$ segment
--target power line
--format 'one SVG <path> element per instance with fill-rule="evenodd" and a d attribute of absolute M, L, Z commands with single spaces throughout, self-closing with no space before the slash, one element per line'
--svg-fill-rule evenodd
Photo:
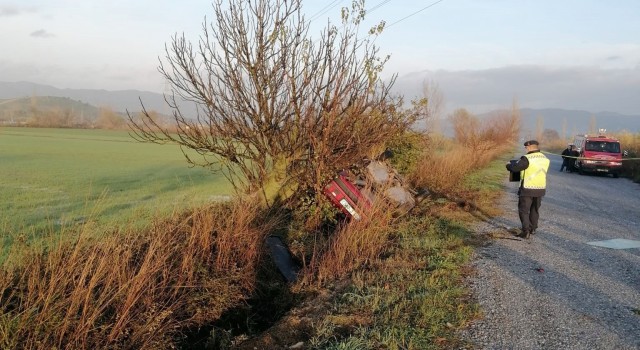
<path fill-rule="evenodd" d="M 366 9 L 366 14 L 367 14 L 377 9 L 382 6 L 391 1 L 392 0 L 385 0 L 383 1 L 377 5 L 376 5 L 371 8 L 367 10 Z"/>
<path fill-rule="evenodd" d="M 390 27 L 411 17 L 435 5 L 445 0 L 438 0 L 425 7 L 406 16 L 384 27 L 386 28 Z"/>
<path fill-rule="evenodd" d="M 328 4 L 316 13 L 310 18 L 309 22 L 313 21 L 337 6 L 341 2 L 345 0 L 333 0 Z M 385 29 L 390 27 L 403 21 L 429 8 L 434 6 L 439 3 L 445 0 L 438 0 L 406 16 L 388 25 L 383 26 Z M 365 10 L 365 14 L 368 14 L 390 2 L 392 0 L 383 0 L 383 1 L 369 9 Z M 345 25 L 343 23 L 343 28 Z"/>
<path fill-rule="evenodd" d="M 340 3 L 345 0 L 333 0 L 328 4 L 320 10 L 315 13 L 315 14 L 311 16 L 309 21 L 311 22 L 317 19 L 321 16 L 325 14 L 329 11 L 334 8 Z M 368 14 L 388 3 L 392 0 L 385 0 L 381 2 L 374 6 L 369 9 L 365 10 L 365 14 Z"/>
<path fill-rule="evenodd" d="M 317 19 L 321 16 L 325 14 L 330 10 L 336 7 L 340 2 L 345 1 L 343 0 L 333 0 L 328 4 L 320 10 L 310 17 L 309 22 L 311 22 Z"/>

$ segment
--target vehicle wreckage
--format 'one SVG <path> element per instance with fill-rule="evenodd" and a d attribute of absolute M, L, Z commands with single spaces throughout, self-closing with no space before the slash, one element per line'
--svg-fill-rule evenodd
<path fill-rule="evenodd" d="M 346 170 L 340 171 L 324 188 L 323 193 L 326 197 L 347 219 L 358 220 L 365 218 L 377 198 L 381 198 L 387 202 L 395 217 L 399 217 L 408 213 L 423 199 L 430 193 L 426 189 L 411 189 L 394 168 L 390 166 L 386 160 L 393 154 L 386 150 L 381 156 L 374 160 L 365 160 L 363 168 L 357 169 L 357 172 Z M 283 240 L 277 236 L 269 236 L 266 241 L 272 258 L 280 272 L 288 282 L 295 282 L 300 268 L 295 262 L 289 250 Z"/>

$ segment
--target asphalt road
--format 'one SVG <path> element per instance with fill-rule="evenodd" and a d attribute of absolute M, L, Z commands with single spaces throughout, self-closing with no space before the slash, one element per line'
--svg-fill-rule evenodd
<path fill-rule="evenodd" d="M 505 169 L 505 193 L 499 204 L 504 215 L 478 225 L 476 234 L 491 236 L 490 244 L 477 250 L 474 266 L 477 273 L 468 279 L 470 286 L 483 314 L 483 318 L 474 322 L 462 332 L 462 337 L 470 342 L 470 349 L 640 349 L 640 248 L 614 249 L 589 245 L 588 242 L 618 239 L 640 241 L 640 186 L 627 179 L 559 172 L 561 162 L 560 157 L 550 155 L 551 164 L 548 175 L 548 189 L 542 203 L 538 233 L 529 241 L 520 240 L 506 230 L 520 227 L 517 211 L 517 182 L 507 182 L 508 173 Z"/>

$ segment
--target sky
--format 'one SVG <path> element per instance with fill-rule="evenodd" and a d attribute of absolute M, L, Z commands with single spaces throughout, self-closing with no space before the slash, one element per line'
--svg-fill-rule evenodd
<path fill-rule="evenodd" d="M 376 41 L 381 53 L 392 55 L 383 72 L 385 79 L 397 73 L 398 90 L 410 97 L 420 94 L 422 84 L 427 81 L 438 86 L 443 94 L 447 110 L 467 108 L 474 112 L 510 105 L 515 98 L 521 107 L 541 108 L 552 107 L 589 110 L 593 112 L 606 111 L 640 115 L 640 0 L 366 0 L 367 11 L 365 27 L 385 20 L 386 28 Z M 73 89 L 139 90 L 162 92 L 168 89 L 156 67 L 174 33 L 183 33 L 191 42 L 196 43 L 205 17 L 213 14 L 210 0 L 0 0 L 0 81 L 9 82 L 25 81 Z M 313 36 L 330 19 L 336 23 L 341 7 L 350 5 L 351 0 L 303 0 L 303 11 L 311 22 Z"/>

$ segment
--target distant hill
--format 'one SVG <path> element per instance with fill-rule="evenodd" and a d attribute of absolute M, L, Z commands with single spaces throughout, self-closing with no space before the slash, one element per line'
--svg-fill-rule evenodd
<path fill-rule="evenodd" d="M 95 106 L 66 97 L 42 96 L 27 97 L 10 99 L 0 99 L 0 124 L 21 124 L 38 115 L 47 114 L 53 114 L 61 116 L 67 115 L 77 119 L 79 123 L 90 122 L 96 120 L 101 110 Z"/>
<path fill-rule="evenodd" d="M 106 90 L 80 89 L 60 89 L 52 86 L 44 85 L 28 82 L 0 82 L 0 100 L 27 98 L 34 96 L 41 96 L 62 97 L 99 107 L 108 107 L 117 112 L 124 113 L 128 110 L 130 112 L 138 112 L 142 110 L 140 100 L 144 103 L 146 109 L 155 111 L 164 114 L 169 114 L 169 109 L 162 94 L 153 92 L 133 90 L 110 91 Z"/>
<path fill-rule="evenodd" d="M 37 97 L 36 101 L 39 108 L 56 105 L 58 110 L 67 111 L 71 110 L 86 118 L 95 118 L 100 107 L 107 107 L 118 113 L 130 112 L 135 113 L 141 110 L 140 98 L 144 104 L 147 110 L 152 110 L 162 114 L 170 114 L 170 109 L 166 104 L 163 94 L 145 91 L 131 90 L 114 91 L 82 89 L 60 89 L 55 87 L 27 82 L 0 82 L 0 119 L 5 118 L 10 115 L 28 114 L 33 103 L 33 97 Z M 556 130 L 561 136 L 564 132 L 566 136 L 589 132 L 593 119 L 596 129 L 604 128 L 611 132 L 626 130 L 635 133 L 640 132 L 640 115 L 627 115 L 611 112 L 593 112 L 576 110 L 556 109 L 541 109 L 521 108 L 523 135 L 534 135 L 540 123 L 543 129 L 549 129 Z M 195 114 L 193 106 L 188 104 L 183 111 Z M 496 111 L 477 115 L 481 118 L 491 115 Z M 446 123 L 443 123 L 444 132 L 448 134 Z"/>

